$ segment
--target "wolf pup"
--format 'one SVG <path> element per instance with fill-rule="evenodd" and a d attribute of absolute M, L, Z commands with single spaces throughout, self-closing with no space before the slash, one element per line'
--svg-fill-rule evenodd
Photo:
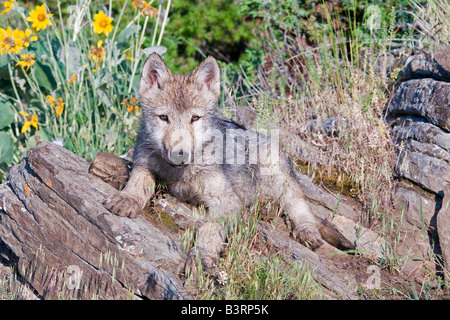
<path fill-rule="evenodd" d="M 250 205 L 255 194 L 279 202 L 292 224 L 294 238 L 313 249 L 323 245 L 322 236 L 335 246 L 347 249 L 353 246 L 334 227 L 312 214 L 286 155 L 270 148 L 273 142 L 270 138 L 251 131 L 220 115 L 216 108 L 220 92 L 220 69 L 215 59 L 209 56 L 189 74 L 172 74 L 160 56 L 155 53 L 148 57 L 143 67 L 139 91 L 143 116 L 134 153 L 133 168 L 128 182 L 123 190 L 108 196 L 103 205 L 112 213 L 121 216 L 136 217 L 154 193 L 155 179 L 165 180 L 170 193 L 178 199 L 195 205 L 203 204 L 207 210 L 209 219 L 198 231 L 196 244 L 203 266 L 207 269 L 215 265 L 226 240 L 226 234 L 216 220 L 232 213 L 242 212 L 242 207 Z M 189 254 L 190 259 L 195 254 L 192 248 Z"/>

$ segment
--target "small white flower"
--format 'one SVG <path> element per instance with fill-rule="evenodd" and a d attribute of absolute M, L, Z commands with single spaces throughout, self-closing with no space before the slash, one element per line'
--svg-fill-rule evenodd
<path fill-rule="evenodd" d="M 64 146 L 64 142 L 63 138 L 58 138 L 54 140 L 51 142 L 62 147 Z"/>
<path fill-rule="evenodd" d="M 225 270 L 221 270 L 218 275 L 218 279 L 217 280 L 220 285 L 224 286 L 227 282 L 227 274 Z"/>

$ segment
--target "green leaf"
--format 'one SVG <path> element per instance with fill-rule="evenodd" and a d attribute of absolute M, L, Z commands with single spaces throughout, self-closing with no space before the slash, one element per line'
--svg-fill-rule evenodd
<path fill-rule="evenodd" d="M 3 162 L 7 164 L 11 163 L 13 159 L 14 151 L 13 144 L 13 140 L 11 136 L 8 133 L 4 132 L 0 132 L 0 163 Z"/>
<path fill-rule="evenodd" d="M 65 52 L 63 47 L 60 47 L 57 51 L 56 56 L 59 62 L 60 62 L 64 65 L 68 64 L 70 74 L 67 76 L 71 76 L 71 75 L 76 73 L 80 70 L 82 69 L 81 56 L 81 49 L 75 46 L 68 46 L 67 51 L 68 57 L 68 61 L 66 61 L 66 55 L 65 57 L 66 52 Z"/>
<path fill-rule="evenodd" d="M 165 54 L 167 52 L 167 48 L 164 46 L 150 46 L 152 47 L 148 47 L 144 49 L 143 50 L 144 54 L 147 56 L 155 52 L 161 56 Z"/>
<path fill-rule="evenodd" d="M 26 148 L 27 150 L 32 148 L 36 146 L 37 145 L 37 141 L 50 141 L 48 135 L 44 129 L 39 129 L 39 130 L 35 132 L 33 136 L 27 140 L 26 144 Z"/>
<path fill-rule="evenodd" d="M 0 55 L 0 68 L 6 68 L 8 63 L 10 62 L 10 60 L 9 55 L 5 54 L 1 54 L 3 55 Z"/>
<path fill-rule="evenodd" d="M 0 130 L 8 126 L 13 122 L 14 118 L 14 113 L 11 107 L 11 104 L 7 101 L 0 101 Z"/>
<path fill-rule="evenodd" d="M 51 73 L 47 67 L 43 65 L 42 65 L 38 62 L 36 62 L 34 66 L 34 74 L 39 85 L 40 86 L 44 88 L 49 92 L 53 91 L 53 87 L 47 75 Z"/>
<path fill-rule="evenodd" d="M 116 40 L 120 47 L 126 44 L 127 43 L 129 38 L 132 37 L 137 36 L 140 30 L 141 30 L 141 26 L 139 25 L 132 25 L 128 27 L 123 29 L 118 35 Z"/>

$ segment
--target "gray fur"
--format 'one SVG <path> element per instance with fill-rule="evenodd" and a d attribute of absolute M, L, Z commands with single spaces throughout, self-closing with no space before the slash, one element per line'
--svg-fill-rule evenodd
<path fill-rule="evenodd" d="M 192 73 L 185 75 L 173 75 L 157 54 L 152 54 L 145 63 L 140 86 L 140 97 L 143 115 L 134 154 L 133 170 L 128 184 L 122 191 L 112 195 L 105 202 L 105 207 L 115 214 L 133 217 L 142 209 L 153 194 L 156 179 L 165 180 L 171 194 L 181 200 L 195 205 L 204 204 L 212 221 L 217 218 L 240 212 L 243 207 L 251 204 L 256 194 L 267 200 L 278 201 L 293 224 L 293 235 L 301 242 L 315 249 L 322 244 L 322 238 L 316 225 L 317 221 L 305 201 L 301 187 L 294 177 L 290 163 L 284 153 L 277 151 L 278 163 L 274 166 L 250 162 L 252 154 L 249 150 L 256 145 L 248 138 L 257 136 L 257 148 L 265 148 L 271 140 L 244 128 L 219 114 L 216 107 L 220 91 L 220 70 L 214 58 L 208 57 Z M 248 134 L 247 138 L 236 144 L 235 155 L 232 162 L 227 161 L 227 151 L 226 138 L 230 128 Z M 217 244 L 207 249 L 208 239 L 198 239 L 197 243 L 202 243 L 199 253 L 206 268 L 210 268 L 215 261 L 210 257 L 218 254 Z M 223 141 L 210 139 L 209 133 L 212 128 L 223 136 Z M 217 147 L 222 142 L 223 154 L 204 152 L 213 146 Z M 236 165 L 237 157 L 246 154 L 244 163 Z M 214 243 L 226 239 L 222 236 L 210 236 Z M 203 238 L 211 232 L 200 230 L 197 237 Z M 220 233 L 220 226 L 213 227 L 208 223 L 207 230 L 215 230 Z M 221 156 L 223 164 L 217 161 Z M 272 174 L 267 174 L 267 170 L 272 170 Z M 198 162 L 200 155 L 203 161 Z"/>

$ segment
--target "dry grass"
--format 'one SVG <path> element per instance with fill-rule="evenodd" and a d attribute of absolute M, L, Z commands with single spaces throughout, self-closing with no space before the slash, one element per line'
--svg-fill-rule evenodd
<path fill-rule="evenodd" d="M 319 151 L 317 159 L 303 159 L 292 153 L 294 160 L 299 160 L 316 181 L 325 185 L 336 185 L 335 192 L 342 192 L 355 197 L 361 202 L 368 221 L 375 221 L 389 210 L 394 183 L 393 179 L 395 162 L 393 145 L 389 135 L 389 126 L 384 122 L 385 110 L 389 98 L 388 85 L 391 80 L 374 73 L 374 69 L 382 64 L 381 58 L 386 49 L 381 47 L 366 50 L 369 54 L 360 54 L 361 48 L 353 52 L 347 52 L 349 40 L 344 40 L 339 31 L 335 30 L 321 34 L 322 42 L 315 46 L 304 43 L 299 37 L 286 33 L 283 41 L 276 40 L 272 33 L 266 30 L 260 34 L 267 55 L 265 63 L 259 68 L 256 78 L 259 80 L 250 84 L 247 75 L 243 74 L 235 84 L 234 91 L 237 103 L 232 106 L 246 105 L 258 113 L 258 125 L 273 124 L 296 135 Z M 336 123 L 322 130 L 322 123 L 330 123 L 333 119 Z M 244 87 L 245 93 L 238 97 L 237 92 L 242 92 Z"/>

